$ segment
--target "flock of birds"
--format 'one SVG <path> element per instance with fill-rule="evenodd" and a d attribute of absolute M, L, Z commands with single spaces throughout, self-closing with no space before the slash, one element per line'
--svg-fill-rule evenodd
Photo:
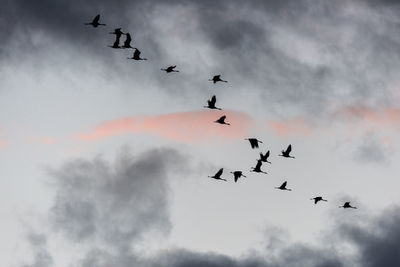
<path fill-rule="evenodd" d="M 132 38 L 129 32 L 123 33 L 120 28 L 116 28 L 113 32 L 109 33 L 115 35 L 115 40 L 113 45 L 108 46 L 114 49 L 134 49 L 133 57 L 128 57 L 128 59 L 139 60 L 148 60 L 141 57 L 141 51 L 137 48 L 131 46 Z M 260 157 L 257 161 L 256 166 L 249 171 L 251 172 L 267 174 L 268 173 L 261 169 L 263 162 L 271 164 L 271 163 L 268 159 L 270 155 L 269 149 L 265 154 L 260 153 Z M 217 99 L 214 94 L 211 99 L 207 101 L 208 105 L 203 107 L 210 109 L 223 110 L 216 106 Z M 90 25 L 96 28 L 99 26 L 106 26 L 106 24 L 100 22 L 100 15 L 98 15 L 90 22 L 84 24 L 86 25 Z M 296 158 L 291 155 L 292 147 L 290 143 L 285 150 L 282 150 L 280 156 L 287 158 Z M 262 141 L 255 138 L 247 138 L 252 149 L 259 148 L 259 143 L 263 143 Z M 210 178 L 222 181 L 227 181 L 227 179 L 221 177 L 223 173 L 224 169 L 222 168 L 212 176 L 207 176 Z M 246 177 L 242 171 L 232 171 L 234 182 L 238 182 L 239 178 Z M 212 81 L 215 85 L 218 82 L 228 82 L 225 80 L 221 79 L 221 75 L 215 75 L 208 81 Z M 280 186 L 275 188 L 279 190 L 291 191 L 293 190 L 287 187 L 287 181 L 284 181 Z M 226 116 L 224 115 L 214 122 L 224 125 L 230 125 L 230 123 L 226 122 Z M 168 66 L 170 67 L 160 69 L 168 73 L 180 71 L 175 70 L 176 66 Z M 315 197 L 310 199 L 316 204 L 321 201 L 327 202 L 327 200 L 320 196 Z M 352 206 L 348 201 L 338 208 L 345 208 L 357 209 L 357 207 Z M 120 39 L 122 35 L 126 36 L 124 43 L 120 46 Z"/>

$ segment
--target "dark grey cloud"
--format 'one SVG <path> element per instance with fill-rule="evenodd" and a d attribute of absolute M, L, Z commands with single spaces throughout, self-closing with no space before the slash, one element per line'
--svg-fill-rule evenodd
<path fill-rule="evenodd" d="M 365 216 L 361 209 L 356 211 L 338 210 L 331 215 L 334 222 L 324 234 L 323 242 L 313 245 L 291 242 L 281 229 L 271 229 L 265 233 L 265 244 L 260 244 L 261 249 L 244 253 L 235 258 L 210 251 L 202 253 L 176 248 L 163 251 L 151 257 L 144 258 L 133 248 L 144 238 L 155 238 L 167 235 L 172 227 L 169 218 L 168 205 L 170 198 L 168 187 L 169 177 L 189 171 L 187 159 L 173 149 L 154 149 L 136 156 L 126 151 L 121 152 L 114 164 L 99 157 L 92 160 L 77 159 L 69 161 L 60 168 L 51 170 L 52 184 L 55 188 L 54 202 L 48 217 L 51 228 L 42 230 L 50 235 L 30 233 L 28 240 L 34 252 L 34 262 L 29 267 L 57 265 L 57 261 L 46 248 L 47 239 L 55 233 L 60 233 L 64 241 L 74 246 L 83 246 L 81 257 L 70 262 L 75 266 L 105 266 L 126 267 L 130 266 L 167 267 L 193 267 L 197 266 L 220 267 L 256 267 L 311 266 L 320 267 L 365 266 L 369 267 L 396 266 L 400 263 L 400 207 L 395 207 L 377 216 Z M 344 244 L 351 245 L 353 253 L 343 253 Z M 361 213 L 353 217 L 352 213 Z"/>
<path fill-rule="evenodd" d="M 31 248 L 34 253 L 34 260 L 32 264 L 26 265 L 21 266 L 23 267 L 48 267 L 53 266 L 53 259 L 47 249 L 47 239 L 46 235 L 42 234 L 38 234 L 32 231 L 28 235 L 27 239 Z"/>
<path fill-rule="evenodd" d="M 49 217 L 52 227 L 52 231 L 59 232 L 70 242 L 88 245 L 89 251 L 82 261 L 82 266 L 98 266 L 98 262 L 115 262 L 115 266 L 132 266 L 133 259 L 137 258 L 131 251 L 131 247 L 142 239 L 144 235 L 152 234 L 163 235 L 169 233 L 171 226 L 169 216 L 168 177 L 178 170 L 182 173 L 187 165 L 184 157 L 174 150 L 170 149 L 155 149 L 136 156 L 125 150 L 118 157 L 114 164 L 109 163 L 100 157 L 90 160 L 77 159 L 69 162 L 59 169 L 50 170 L 52 184 L 56 188 L 54 201 Z M 36 260 L 41 262 L 49 259 L 43 253 Z"/>
<path fill-rule="evenodd" d="M 389 146 L 385 146 L 379 139 L 380 138 L 372 133 L 368 133 L 362 138 L 361 142 L 357 148 L 354 156 L 356 160 L 365 163 L 383 163 L 387 161 L 390 155 L 393 151 L 391 150 Z"/>
<path fill-rule="evenodd" d="M 349 104 L 364 102 L 373 107 L 392 104 L 393 83 L 397 78 L 396 70 L 400 67 L 400 36 L 398 32 L 399 24 L 395 19 L 400 14 L 397 9 L 390 10 L 391 1 L 379 4 L 385 8 L 375 9 L 372 2 L 340 0 L 317 2 L 303 0 L 297 1 L 248 1 L 244 3 L 235 1 L 93 1 L 44 0 L 40 1 L 15 0 L 4 2 L 2 32 L 20 40 L 17 44 L 5 41 L 2 45 L 3 54 L 33 53 L 37 49 L 47 56 L 46 49 L 32 40 L 34 33 L 41 32 L 54 41 L 54 45 L 68 45 L 74 48 L 84 57 L 100 58 L 113 76 L 122 75 L 132 76 L 135 81 L 142 73 L 136 77 L 133 70 L 121 71 L 127 68 L 125 54 L 117 53 L 106 47 L 114 39 L 107 32 L 118 26 L 133 33 L 135 45 L 141 47 L 144 55 L 150 59 L 143 67 L 149 81 L 156 80 L 163 92 L 185 98 L 202 94 L 211 85 L 205 81 L 213 74 L 219 73 L 229 80 L 231 89 L 240 88 L 257 92 L 259 102 L 266 102 L 265 108 L 280 114 L 296 113 L 318 118 L 328 109 L 344 103 Z M 198 47 L 211 46 L 209 69 L 197 62 L 186 62 L 184 57 L 180 57 L 179 50 L 190 43 L 193 55 L 198 53 Z M 162 10 L 169 10 L 171 24 L 178 29 L 168 37 L 180 40 L 182 47 L 166 47 L 166 41 L 159 37 L 162 33 L 156 22 L 167 13 Z M 159 68 L 169 64 L 191 65 L 194 71 L 188 75 L 181 68 L 180 78 L 171 83 L 166 81 Z M 106 29 L 86 27 L 82 24 L 98 13 L 102 14 L 102 20 L 109 25 Z M 173 23 L 182 15 L 190 19 L 191 26 Z M 196 40 L 192 40 L 188 31 L 195 32 Z"/>

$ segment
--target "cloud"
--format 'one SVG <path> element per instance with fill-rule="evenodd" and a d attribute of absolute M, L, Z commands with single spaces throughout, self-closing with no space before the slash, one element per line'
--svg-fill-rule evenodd
<path fill-rule="evenodd" d="M 285 115 L 302 114 L 318 118 L 333 106 L 363 102 L 376 106 L 392 106 L 397 102 L 391 97 L 395 94 L 398 81 L 396 69 L 400 68 L 400 38 L 398 34 L 398 9 L 391 9 L 390 0 L 380 5 L 387 8 L 374 9 L 374 5 L 361 1 L 335 1 L 312 3 L 306 0 L 292 1 L 248 1 L 241 3 L 234 1 L 154 1 L 150 2 L 121 0 L 117 2 L 86 0 L 78 3 L 64 0 L 34 2 L 25 0 L 6 1 L 3 11 L 4 18 L 2 26 L 8 36 L 2 46 L 3 54 L 18 56 L 27 54 L 34 55 L 33 51 L 40 50 L 44 54 L 35 59 L 45 61 L 54 57 L 49 47 L 69 47 L 75 58 L 86 59 L 90 62 L 98 58 L 110 77 L 118 73 L 118 77 L 131 77 L 132 73 L 126 70 L 125 56 L 118 56 L 105 46 L 113 41 L 109 31 L 117 25 L 134 33 L 134 42 L 140 47 L 145 47 L 145 55 L 151 59 L 144 75 L 151 83 L 155 80 L 159 88 L 169 95 L 174 94 L 180 98 L 196 95 L 192 87 L 206 88 L 209 84 L 203 82 L 213 73 L 223 73 L 235 85 L 231 91 L 238 92 L 252 91 L 267 111 Z M 164 79 L 156 75 L 161 65 L 176 61 L 184 66 L 180 75 L 185 77 L 178 86 L 165 83 Z M 83 24 L 97 13 L 101 13 L 103 21 L 110 25 L 105 29 L 85 28 Z M 71 60 L 71 69 L 76 69 L 74 65 Z"/>
<path fill-rule="evenodd" d="M 47 239 L 46 235 L 42 234 L 38 234 L 31 231 L 28 235 L 27 239 L 31 247 L 34 252 L 34 261 L 32 264 L 26 265 L 21 266 L 24 267 L 48 267 L 53 266 L 53 259 L 46 247 L 47 243 Z"/>
<path fill-rule="evenodd" d="M 92 131 L 79 133 L 75 136 L 78 140 L 87 141 L 95 141 L 104 138 L 121 135 L 141 133 L 152 134 L 173 140 L 190 143 L 207 141 L 211 138 L 215 137 L 236 139 L 247 136 L 252 124 L 252 120 L 250 116 L 243 112 L 229 111 L 214 112 L 208 111 L 195 111 L 191 112 L 186 112 L 176 113 L 154 116 L 141 116 L 118 119 L 102 123 L 93 129 Z M 232 125 L 220 125 L 213 122 L 223 115 L 227 116 L 226 121 Z"/>
<path fill-rule="evenodd" d="M 70 264 L 84 267 L 105 266 L 126 267 L 130 266 L 163 267 L 209 266 L 214 267 L 260 267 L 307 266 L 324 267 L 359 266 L 368 267 L 397 266 L 400 262 L 400 254 L 398 250 L 400 243 L 400 208 L 396 206 L 376 216 L 366 216 L 361 210 L 353 211 L 341 210 L 331 214 L 334 221 L 323 234 L 323 242 L 313 245 L 292 242 L 280 231 L 271 230 L 266 232 L 265 241 L 258 249 L 233 257 L 211 252 L 202 252 L 190 251 L 183 248 L 172 248 L 144 256 L 135 249 L 136 245 L 146 239 L 159 240 L 160 236 L 167 237 L 172 226 L 170 221 L 168 208 L 170 199 L 168 184 L 169 177 L 189 170 L 188 163 L 181 154 L 171 149 L 154 149 L 138 155 L 134 155 L 124 149 L 113 164 L 98 157 L 92 160 L 77 159 L 67 162 L 60 168 L 48 171 L 53 180 L 51 184 L 55 187 L 55 196 L 48 218 L 52 228 L 43 231 L 50 233 L 60 233 L 64 241 L 73 247 L 80 246 L 81 258 L 71 258 Z M 27 238 L 34 250 L 34 263 L 25 266 L 51 266 L 58 261 L 46 247 L 47 240 L 51 235 L 32 234 Z M 350 252 L 345 250 L 350 246 Z"/>
<path fill-rule="evenodd" d="M 311 133 L 312 133 L 313 129 L 311 125 L 305 119 L 299 118 L 292 118 L 285 120 L 281 121 L 275 120 L 269 120 L 267 123 L 269 128 L 273 130 L 276 134 L 280 136 L 293 135 L 307 135 Z"/>
<path fill-rule="evenodd" d="M 392 152 L 390 148 L 383 142 L 379 139 L 379 137 L 371 133 L 369 133 L 363 138 L 360 144 L 355 152 L 355 159 L 361 162 L 368 163 L 380 163 L 384 162 L 388 159 L 388 155 Z"/>

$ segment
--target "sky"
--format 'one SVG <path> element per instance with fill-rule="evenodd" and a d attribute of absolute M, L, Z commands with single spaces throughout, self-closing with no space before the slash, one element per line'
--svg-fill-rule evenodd
<path fill-rule="evenodd" d="M 129 267 L 209 267 L 354 266 L 367 267 L 400 266 L 400 197 L 398 193 L 400 112 L 400 5 L 397 1 L 369 0 L 199 1 L 134 1 L 0 0 L 0 195 L 2 238 L 0 242 L 0 265 L 16 267 Z M 134 49 L 113 49 L 114 35 L 110 34 L 116 27 L 132 34 L 132 46 L 139 48 L 146 61 L 128 60 Z M 269 151 L 271 164 L 263 164 L 264 174 L 250 172 L 261 152 Z M 214 94 L 221 111 L 203 108 Z M 291 143 L 294 160 L 277 156 Z M 252 149 L 246 139 L 252 137 L 263 141 L 259 149 Z M 234 183 L 231 171 L 241 170 L 247 176 Z M 98 13 L 104 26 L 94 27 L 87 25 Z M 225 168 L 222 176 L 227 182 L 210 179 L 221 168 Z M 214 83 L 207 80 L 219 74 L 227 83 Z M 213 123 L 224 114 L 230 126 Z M 167 73 L 160 70 L 174 64 L 179 72 Z M 315 204 L 309 198 L 322 196 L 329 201 Z M 338 209 L 347 200 L 358 209 Z M 286 180 L 291 191 L 276 190 Z"/>

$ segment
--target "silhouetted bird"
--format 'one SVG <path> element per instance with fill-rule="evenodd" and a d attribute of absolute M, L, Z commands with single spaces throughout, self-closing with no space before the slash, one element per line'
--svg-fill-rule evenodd
<path fill-rule="evenodd" d="M 248 140 L 249 141 L 252 148 L 254 149 L 259 147 L 259 143 L 263 143 L 263 142 L 255 138 L 248 138 L 244 140 Z"/>
<path fill-rule="evenodd" d="M 344 209 L 348 208 L 357 209 L 357 207 L 354 207 L 350 205 L 350 202 L 345 202 L 343 206 L 339 206 L 339 208 L 346 208 Z"/>
<path fill-rule="evenodd" d="M 286 188 L 287 182 L 286 180 L 280 187 L 274 187 L 277 189 L 289 191 L 292 191 L 292 189 L 290 189 Z"/>
<path fill-rule="evenodd" d="M 121 30 L 121 28 L 117 28 L 113 31 L 115 32 L 109 32 L 109 34 L 115 34 L 117 38 L 120 38 L 122 34 L 124 34 Z"/>
<path fill-rule="evenodd" d="M 288 158 L 296 158 L 292 156 L 290 156 L 291 149 L 292 151 L 291 145 L 290 143 L 286 150 L 282 150 L 281 152 L 282 154 L 278 156 L 280 156 Z"/>
<path fill-rule="evenodd" d="M 139 50 L 136 48 L 134 48 L 135 50 L 133 54 L 133 57 L 132 58 L 128 58 L 128 59 L 139 60 L 148 60 L 145 58 L 141 58 L 140 55 L 141 54 L 140 50 Z"/>
<path fill-rule="evenodd" d="M 93 22 L 87 23 L 84 24 L 87 25 L 92 25 L 94 27 L 98 27 L 99 25 L 104 26 L 106 26 L 106 24 L 103 24 L 99 23 L 100 15 L 99 13 L 92 21 Z"/>
<path fill-rule="evenodd" d="M 242 177 L 243 177 L 247 178 L 245 177 L 247 176 L 243 175 L 242 171 L 233 171 L 235 172 L 231 172 L 234 176 L 234 180 L 236 183 L 238 179 Z"/>
<path fill-rule="evenodd" d="M 261 160 L 257 160 L 257 163 L 255 167 L 253 168 L 252 168 L 251 172 L 254 172 L 267 174 L 268 173 L 261 170 L 262 162 Z"/>
<path fill-rule="evenodd" d="M 221 124 L 230 125 L 230 124 L 225 122 L 226 116 L 225 115 L 221 117 L 217 120 L 214 122 Z"/>
<path fill-rule="evenodd" d="M 260 160 L 264 162 L 270 163 L 270 164 L 272 163 L 268 161 L 268 159 L 270 155 L 270 151 L 268 150 L 265 154 L 264 156 L 261 152 L 260 155 Z"/>
<path fill-rule="evenodd" d="M 221 176 L 223 172 L 223 168 L 222 168 L 213 176 L 207 176 L 214 179 L 219 180 L 228 181 L 225 179 L 221 178 Z"/>
<path fill-rule="evenodd" d="M 208 102 L 208 106 L 204 106 L 205 108 L 214 109 L 222 110 L 222 109 L 215 106 L 216 102 L 216 97 L 214 94 L 211 99 L 206 102 Z"/>
<path fill-rule="evenodd" d="M 213 81 L 214 85 L 216 82 L 228 82 L 224 80 L 223 81 L 220 77 L 222 76 L 220 75 L 216 75 L 211 79 L 209 79 L 209 81 Z"/>
<path fill-rule="evenodd" d="M 160 69 L 168 73 L 173 72 L 180 72 L 177 70 L 173 70 L 176 68 L 176 64 L 175 66 L 170 66 L 164 69 Z"/>
<path fill-rule="evenodd" d="M 126 49 L 130 48 L 134 48 L 131 45 L 132 38 L 131 37 L 130 33 L 126 33 L 125 36 L 126 34 L 126 38 L 122 47 L 122 48 Z"/>
<path fill-rule="evenodd" d="M 115 49 L 120 49 L 121 47 L 119 44 L 120 39 L 117 35 L 116 38 L 116 39 L 113 45 L 112 46 L 108 46 Z"/>
<path fill-rule="evenodd" d="M 315 205 L 316 204 L 320 201 L 325 201 L 326 202 L 328 201 L 324 199 L 320 196 L 312 198 L 309 200 L 314 200 Z"/>

